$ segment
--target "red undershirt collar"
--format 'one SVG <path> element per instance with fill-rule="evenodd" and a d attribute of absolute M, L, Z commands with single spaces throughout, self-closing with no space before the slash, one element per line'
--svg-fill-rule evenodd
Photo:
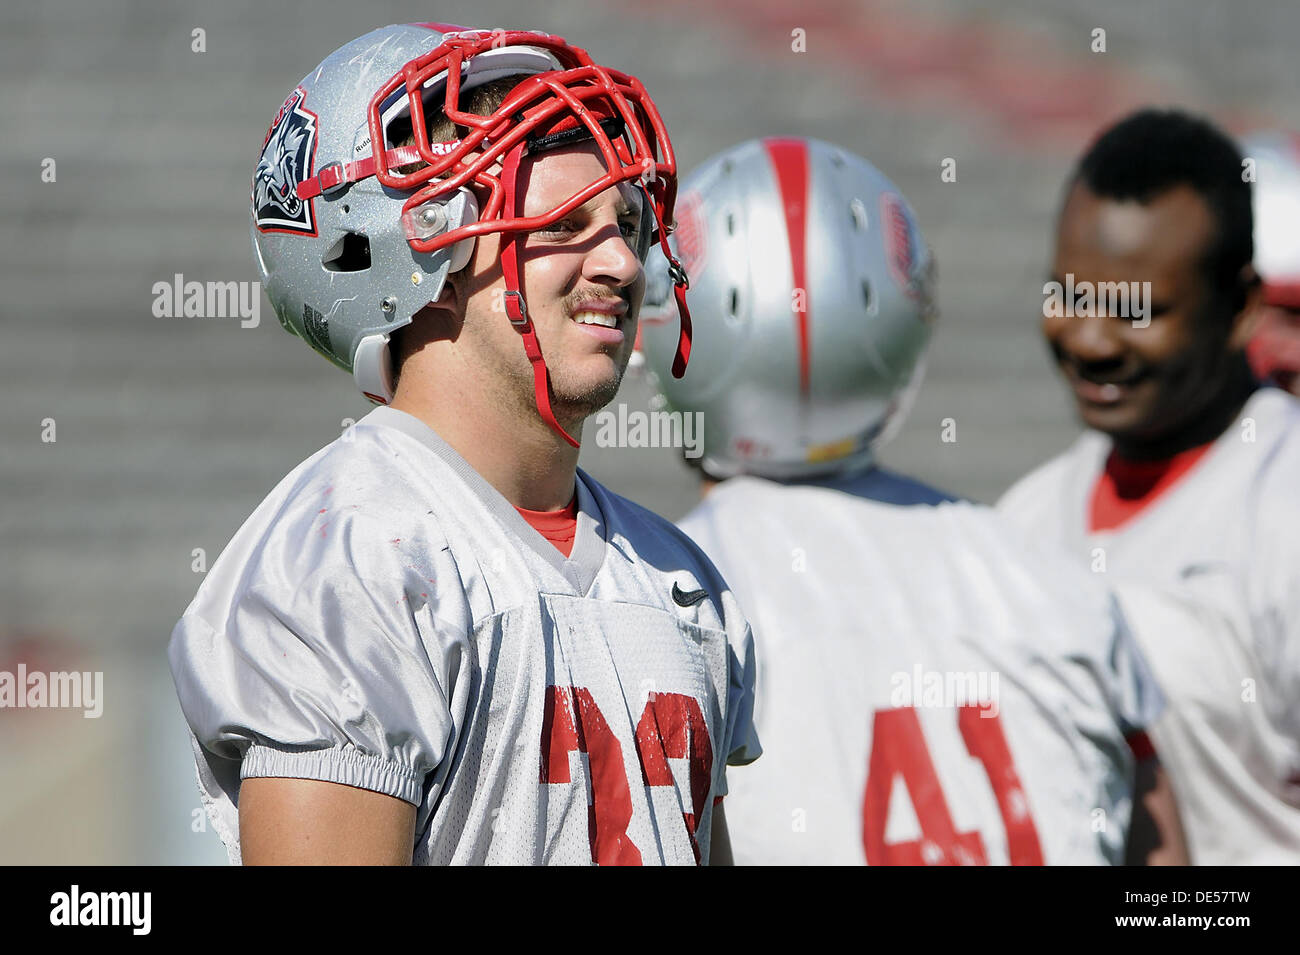
<path fill-rule="evenodd" d="M 567 559 L 571 554 L 576 535 L 577 497 L 576 493 L 564 509 L 549 511 L 535 511 L 519 507 L 515 508 L 524 519 L 540 534 L 554 545 Z"/>
<path fill-rule="evenodd" d="M 1135 461 L 1120 457 L 1116 451 L 1111 451 L 1094 486 L 1090 501 L 1088 519 L 1089 533 L 1117 529 L 1135 517 L 1169 490 L 1199 462 L 1215 443 L 1211 441 L 1202 445 L 1187 449 L 1166 459 Z"/>

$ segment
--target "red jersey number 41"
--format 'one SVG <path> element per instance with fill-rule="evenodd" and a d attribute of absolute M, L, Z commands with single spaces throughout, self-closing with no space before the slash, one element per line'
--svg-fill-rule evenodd
<path fill-rule="evenodd" d="M 988 865 L 987 854 L 978 829 L 961 832 L 956 829 L 914 707 L 878 710 L 874 712 L 871 754 L 863 803 L 863 843 L 868 865 Z M 998 716 L 983 716 L 980 706 L 957 707 L 957 723 L 969 754 L 983 765 L 993 790 L 1006 832 L 1010 864 L 1015 865 L 1043 865 L 1043 857 L 1035 825 Z M 922 833 L 920 839 L 886 844 L 885 831 L 894 779 L 901 774 Z"/>

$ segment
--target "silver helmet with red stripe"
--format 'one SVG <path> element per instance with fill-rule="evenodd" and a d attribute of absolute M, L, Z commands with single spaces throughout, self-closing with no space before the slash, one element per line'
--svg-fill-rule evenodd
<path fill-rule="evenodd" d="M 697 464 L 719 479 L 744 473 L 786 479 L 859 468 L 871 463 L 873 451 L 900 423 L 919 382 L 935 316 L 933 260 L 912 211 L 898 189 L 869 162 L 844 149 L 817 140 L 797 138 L 748 141 L 710 159 L 684 181 L 672 246 L 689 276 L 696 330 L 689 371 L 678 380 L 669 375 L 676 339 L 669 323 L 672 285 L 667 261 L 648 263 L 647 290 L 641 317 L 641 349 L 659 391 L 674 410 L 703 413 L 703 452 Z"/>
<path fill-rule="evenodd" d="M 1257 132 L 1242 141 L 1242 154 L 1253 162 L 1254 263 L 1263 280 L 1264 307 L 1256 333 L 1247 349 L 1252 366 L 1260 378 L 1271 378 L 1296 393 L 1300 393 L 1300 224 L 1300 137 L 1292 132 Z"/>
<path fill-rule="evenodd" d="M 378 404 L 392 400 L 394 377 L 389 338 L 427 304 L 437 300 L 449 275 L 468 265 L 478 235 L 503 232 L 502 267 L 507 279 L 503 316 L 519 333 L 534 367 L 540 413 L 567 439 L 549 408 L 547 369 L 519 290 L 514 235 L 548 226 L 611 186 L 630 181 L 646 194 L 643 259 L 652 235 L 668 255 L 666 223 L 672 223 L 677 184 L 673 150 L 658 111 L 639 80 L 595 63 L 586 51 L 550 34 L 529 31 L 471 30 L 446 24 L 421 23 L 383 27 L 342 46 L 305 77 L 282 103 L 263 142 L 251 190 L 251 235 L 264 287 L 282 325 L 353 376 L 362 393 Z M 598 146 L 607 173 L 544 214 L 525 218 L 513 183 L 524 157 L 584 139 Z M 487 82 L 521 77 L 488 116 L 464 112 L 464 95 Z M 685 371 L 691 330 L 684 300 L 685 277 L 676 269 L 681 320 L 676 373 Z M 439 116 L 455 123 L 462 138 L 431 142 L 430 132 Z"/>

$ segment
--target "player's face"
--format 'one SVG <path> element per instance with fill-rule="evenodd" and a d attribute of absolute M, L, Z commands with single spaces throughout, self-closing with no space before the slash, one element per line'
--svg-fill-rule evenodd
<path fill-rule="evenodd" d="M 1138 315 L 1109 315 L 1100 310 L 1089 317 L 1044 317 L 1043 330 L 1052 352 L 1073 393 L 1083 423 L 1132 447 L 1156 443 L 1189 426 L 1221 392 L 1229 371 L 1231 322 L 1210 314 L 1208 288 L 1200 267 L 1215 223 L 1205 202 L 1189 187 L 1177 187 L 1145 204 L 1101 198 L 1077 182 L 1067 199 L 1058 228 L 1052 279 L 1064 285 L 1071 274 L 1077 290 L 1087 281 L 1095 291 L 1103 283 L 1149 282 L 1148 325 Z"/>
<path fill-rule="evenodd" d="M 630 357 L 645 285 L 642 264 L 636 253 L 643 194 L 627 183 L 611 187 L 545 229 L 519 235 L 517 245 L 521 290 L 550 374 L 553 406 L 562 423 L 589 416 L 614 398 Z M 499 264 L 500 239 L 480 242 L 478 261 L 490 263 L 476 279 L 466 309 L 465 332 L 480 336 L 511 383 L 510 389 L 526 408 L 535 408 L 532 371 L 519 337 L 502 310 L 505 285 Z M 606 170 L 595 146 L 589 143 L 545 153 L 520 167 L 517 187 L 524 193 L 524 216 L 544 214 L 604 174 Z"/>

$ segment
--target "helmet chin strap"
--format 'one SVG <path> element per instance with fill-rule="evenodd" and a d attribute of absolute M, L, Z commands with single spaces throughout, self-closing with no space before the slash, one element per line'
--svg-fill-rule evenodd
<path fill-rule="evenodd" d="M 534 328 L 528 316 L 526 304 L 519 289 L 519 284 L 516 242 L 518 233 L 512 230 L 504 233 L 501 257 L 505 287 L 505 306 L 510 322 L 522 337 L 526 354 L 533 368 L 536 405 L 543 420 L 572 446 L 578 448 L 581 443 L 567 433 L 555 418 L 549 397 L 549 375 Z M 503 208 L 510 217 L 521 217 L 523 204 L 515 189 L 518 168 L 526 143 L 522 140 L 507 153 L 502 169 Z"/>
<path fill-rule="evenodd" d="M 690 313 L 685 297 L 685 293 L 689 287 L 689 278 L 679 260 L 672 254 L 658 205 L 656 203 L 654 210 L 662 251 L 669 264 L 668 271 L 674 285 L 674 295 L 678 309 L 679 319 L 679 338 L 672 368 L 673 377 L 680 379 L 684 374 L 690 357 L 693 330 Z"/>

